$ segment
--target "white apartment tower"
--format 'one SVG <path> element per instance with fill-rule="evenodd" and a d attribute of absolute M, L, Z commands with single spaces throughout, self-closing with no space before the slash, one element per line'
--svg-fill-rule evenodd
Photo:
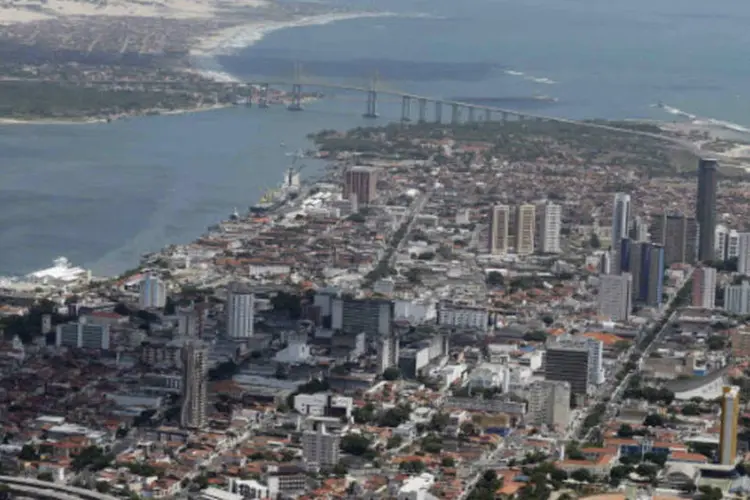
<path fill-rule="evenodd" d="M 230 338 L 239 339 L 248 338 L 253 336 L 254 319 L 254 295 L 251 290 L 239 283 L 234 283 L 229 286 L 226 305 L 226 324 L 227 336 Z"/>
<path fill-rule="evenodd" d="M 746 315 L 750 314 L 750 284 L 748 281 L 744 281 L 738 285 L 729 285 L 725 287 L 724 296 L 724 307 L 729 313 L 740 315 Z"/>
<path fill-rule="evenodd" d="M 631 199 L 630 195 L 623 193 L 616 193 L 614 197 L 612 223 L 612 245 L 615 249 L 619 248 L 620 242 L 623 238 L 628 238 L 629 232 L 629 225 L 631 213 Z"/>
<path fill-rule="evenodd" d="M 537 229 L 539 235 L 538 240 L 538 251 L 545 253 L 561 253 L 560 237 L 562 221 L 562 211 L 561 206 L 551 203 L 547 203 L 539 207 L 539 223 Z"/>
<path fill-rule="evenodd" d="M 692 286 L 692 306 L 701 308 L 712 309 L 715 307 L 715 302 L 717 274 L 716 268 L 708 267 L 699 267 L 694 272 Z"/>
<path fill-rule="evenodd" d="M 141 309 L 160 309 L 165 307 L 167 295 L 166 285 L 161 279 L 154 275 L 148 274 L 140 282 L 139 305 Z"/>
<path fill-rule="evenodd" d="M 302 438 L 303 458 L 307 465 L 313 467 L 321 467 L 325 468 L 332 467 L 338 464 L 339 460 L 340 435 L 328 432 L 324 424 L 320 424 L 317 430 L 304 431 Z"/>
<path fill-rule="evenodd" d="M 620 275 L 607 274 L 599 276 L 598 308 L 598 315 L 617 321 L 628 321 L 632 308 L 632 277 L 630 273 L 624 273 Z"/>
<path fill-rule="evenodd" d="M 536 219 L 535 212 L 535 206 L 530 204 L 525 204 L 517 206 L 516 215 L 516 253 L 520 255 L 526 255 L 534 253 L 535 223 Z"/>
<path fill-rule="evenodd" d="M 738 233 L 738 272 L 743 275 L 750 275 L 750 233 Z"/>
<path fill-rule="evenodd" d="M 543 380 L 532 383 L 529 388 L 529 404 L 526 422 L 533 425 L 545 425 L 552 429 L 563 430 L 568 426 L 570 417 L 571 389 L 570 383 L 562 381 Z"/>
<path fill-rule="evenodd" d="M 192 341 L 185 344 L 183 348 L 183 373 L 181 419 L 182 427 L 190 429 L 201 429 L 207 424 L 207 391 L 208 351 L 202 343 L 196 341 Z"/>
<path fill-rule="evenodd" d="M 508 252 L 509 248 L 510 205 L 497 205 L 492 208 L 488 249 L 490 254 L 504 254 Z"/>

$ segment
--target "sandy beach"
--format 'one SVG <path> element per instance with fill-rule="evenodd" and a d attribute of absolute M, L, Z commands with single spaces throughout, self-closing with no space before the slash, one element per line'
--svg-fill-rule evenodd
<path fill-rule="evenodd" d="M 82 0 L 22 0 L 16 1 L 0 0 L 0 24 L 24 23 L 60 17 L 84 17 L 89 16 L 112 17 L 145 17 L 176 19 L 210 19 L 218 16 L 227 4 L 213 0 L 158 0 L 151 2 L 134 2 L 126 0 L 109 0 L 105 3 L 89 2 Z M 234 0 L 232 4 L 233 9 L 262 7 L 268 5 L 268 0 Z"/>

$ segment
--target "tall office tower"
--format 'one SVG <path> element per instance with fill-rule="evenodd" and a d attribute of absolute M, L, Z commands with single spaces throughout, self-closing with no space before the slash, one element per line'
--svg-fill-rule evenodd
<path fill-rule="evenodd" d="M 529 402 L 528 413 L 525 421 L 530 424 L 535 425 L 545 425 L 552 429 L 563 430 L 568 426 L 570 417 L 571 388 L 569 382 L 564 382 L 544 380 L 545 381 L 536 381 L 531 384 L 529 388 Z"/>
<path fill-rule="evenodd" d="M 631 207 L 631 199 L 630 195 L 623 193 L 616 193 L 614 198 L 612 222 L 612 235 L 611 237 L 613 244 L 629 237 L 629 231 Z"/>
<path fill-rule="evenodd" d="M 701 266 L 694 271 L 692 285 L 692 306 L 702 308 L 711 309 L 715 308 L 716 282 L 717 273 L 715 268 Z"/>
<path fill-rule="evenodd" d="M 535 206 L 530 204 L 524 204 L 518 206 L 516 210 L 516 222 L 515 226 L 516 232 L 516 253 L 520 255 L 525 255 L 532 254 L 534 250 L 535 224 Z"/>
<path fill-rule="evenodd" d="M 663 213 L 654 217 L 651 229 L 651 242 L 664 246 L 665 260 L 665 266 L 668 267 L 676 263 L 693 263 L 697 260 L 698 226 L 696 219 L 680 214 L 673 214 Z"/>
<path fill-rule="evenodd" d="M 620 275 L 614 275 L 606 274 L 600 276 L 599 281 L 598 304 L 598 315 L 609 318 L 615 321 L 628 321 L 632 308 L 632 276 L 628 273 L 624 273 Z"/>
<path fill-rule="evenodd" d="M 629 272 L 632 277 L 632 298 L 634 302 L 641 302 L 653 307 L 660 307 L 662 300 L 664 272 L 665 268 L 664 261 L 664 248 L 660 245 L 644 242 L 637 243 L 624 239 L 621 252 L 622 260 L 621 268 L 623 272 Z"/>
<path fill-rule="evenodd" d="M 207 400 L 207 391 L 208 351 L 206 347 L 198 341 L 188 341 L 183 348 L 183 373 L 181 419 L 182 428 L 199 429 L 207 425 L 207 414 L 206 410 Z"/>
<path fill-rule="evenodd" d="M 737 444 L 738 422 L 740 407 L 740 390 L 738 386 L 725 386 L 723 389 L 721 419 L 720 437 L 719 454 L 719 463 L 722 465 L 735 465 L 737 458 Z"/>
<path fill-rule="evenodd" d="M 743 275 L 750 275 L 750 233 L 739 233 L 738 238 L 738 272 Z"/>
<path fill-rule="evenodd" d="M 587 394 L 603 381 L 603 342 L 590 338 L 563 334 L 547 344 L 545 363 L 545 380 L 570 382 L 572 395 L 583 395 Z"/>
<path fill-rule="evenodd" d="M 663 288 L 665 268 L 664 261 L 664 250 L 663 246 L 646 243 L 647 247 L 645 255 L 647 261 L 644 266 L 647 273 L 646 282 L 643 295 L 643 299 L 648 306 L 660 308 L 663 300 Z"/>
<path fill-rule="evenodd" d="M 376 168 L 367 166 L 352 166 L 344 174 L 343 199 L 351 199 L 352 194 L 356 195 L 357 204 L 361 206 L 371 204 L 377 196 L 377 183 L 378 171 Z"/>
<path fill-rule="evenodd" d="M 161 279 L 154 275 L 148 273 L 140 282 L 139 305 L 141 309 L 160 309 L 165 307 L 167 295 L 166 286 Z"/>
<path fill-rule="evenodd" d="M 304 432 L 302 436 L 303 459 L 308 466 L 315 467 L 333 467 L 338 464 L 339 460 L 340 435 L 335 433 L 329 433 L 324 424 L 320 424 L 316 430 L 309 430 Z"/>
<path fill-rule="evenodd" d="M 733 314 L 742 315 L 746 315 L 750 314 L 750 284 L 748 281 L 744 281 L 738 285 L 727 285 L 724 290 L 724 309 Z"/>
<path fill-rule="evenodd" d="M 249 338 L 253 336 L 254 322 L 254 295 L 250 289 L 245 285 L 236 282 L 229 285 L 228 290 L 226 306 L 226 323 L 227 337 L 237 339 Z"/>
<path fill-rule="evenodd" d="M 718 168 L 717 161 L 713 159 L 700 159 L 698 167 L 698 187 L 696 207 L 696 218 L 700 228 L 698 250 L 698 258 L 702 261 L 709 261 L 714 259 L 714 251 L 715 247 L 714 243 L 716 223 L 717 171 Z"/>
<path fill-rule="evenodd" d="M 488 249 L 490 254 L 504 254 L 508 252 L 509 248 L 510 206 L 506 205 L 495 205 L 492 210 L 489 237 L 489 242 Z"/>
<path fill-rule="evenodd" d="M 549 203 L 540 206 L 537 212 L 539 220 L 537 225 L 538 239 L 538 245 L 537 250 L 543 253 L 561 253 L 561 249 L 560 236 L 562 224 L 562 209 L 560 205 Z"/>
<path fill-rule="evenodd" d="M 399 338 L 394 334 L 388 334 L 380 337 L 379 340 L 378 361 L 379 373 L 382 373 L 392 366 L 397 366 L 400 354 L 399 349 Z"/>

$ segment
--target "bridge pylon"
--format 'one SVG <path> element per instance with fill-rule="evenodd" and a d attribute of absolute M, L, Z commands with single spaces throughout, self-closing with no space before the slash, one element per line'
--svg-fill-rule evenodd
<path fill-rule="evenodd" d="M 371 80 L 369 89 L 367 93 L 366 110 L 362 117 L 373 119 L 380 117 L 377 111 L 377 85 L 379 77 L 377 70 Z"/>
<path fill-rule="evenodd" d="M 418 119 L 419 123 L 425 123 L 426 121 L 427 107 L 427 99 L 425 98 L 420 98 L 418 101 Z"/>
<path fill-rule="evenodd" d="M 460 113 L 460 105 L 457 103 L 452 103 L 451 106 L 451 123 L 453 124 L 457 124 L 459 123 L 461 118 Z"/>
<path fill-rule="evenodd" d="M 411 97 L 407 95 L 402 96 L 401 119 L 401 123 L 406 123 L 411 121 Z"/>
<path fill-rule="evenodd" d="M 292 90 L 291 101 L 287 108 L 290 111 L 303 111 L 302 102 L 301 69 L 301 65 L 299 62 L 295 62 L 294 69 L 294 77 L 293 81 Z"/>
<path fill-rule="evenodd" d="M 436 101 L 435 102 L 435 123 L 439 123 L 438 124 L 442 123 L 442 104 L 444 104 L 440 101 L 438 100 Z"/>
<path fill-rule="evenodd" d="M 269 87 L 268 83 L 263 83 L 259 86 L 258 101 L 258 108 L 269 108 L 268 99 L 268 93 Z"/>

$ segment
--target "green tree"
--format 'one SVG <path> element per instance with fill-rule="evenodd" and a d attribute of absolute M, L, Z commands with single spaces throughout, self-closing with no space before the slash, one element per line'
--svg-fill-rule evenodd
<path fill-rule="evenodd" d="M 370 448 L 371 442 L 368 438 L 359 434 L 348 434 L 341 439 L 341 444 L 340 444 L 342 451 L 353 455 L 360 456 L 364 455 L 368 450 Z"/>
<path fill-rule="evenodd" d="M 401 374 L 399 368 L 395 367 L 388 367 L 383 373 L 383 378 L 388 381 L 394 381 L 400 378 Z"/>

